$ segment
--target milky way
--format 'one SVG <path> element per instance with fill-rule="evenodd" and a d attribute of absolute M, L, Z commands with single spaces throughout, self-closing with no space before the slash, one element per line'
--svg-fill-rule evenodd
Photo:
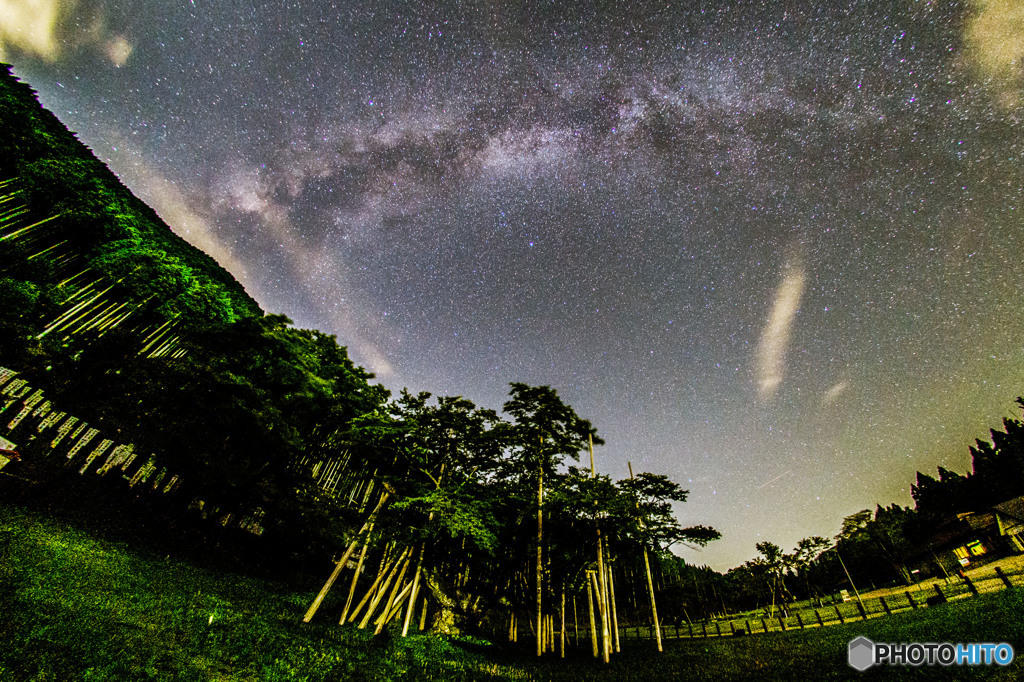
<path fill-rule="evenodd" d="M 833 535 L 843 516 L 878 503 L 907 503 L 915 470 L 967 469 L 967 446 L 1000 419 L 1024 391 L 1022 198 L 1024 110 L 1024 3 L 1020 0 L 761 3 L 593 3 L 207 2 L 145 3 L 61 0 L 0 0 L 0 53 L 40 94 L 41 99 L 177 231 L 228 267 L 265 309 L 333 334 L 388 387 L 463 396 L 499 409 L 510 381 L 552 385 L 604 435 L 598 468 L 620 479 L 627 466 L 669 475 L 692 492 L 679 517 L 719 527 L 725 538 L 685 558 L 723 570 L 750 557 L 765 538 L 788 548 L 807 535 Z"/>

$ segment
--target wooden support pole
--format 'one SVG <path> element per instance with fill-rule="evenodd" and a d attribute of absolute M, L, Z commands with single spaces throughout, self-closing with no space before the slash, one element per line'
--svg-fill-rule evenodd
<path fill-rule="evenodd" d="M 645 545 L 643 549 L 643 555 L 648 593 L 652 615 L 652 626 L 654 629 L 658 651 L 663 653 L 662 637 L 656 602 L 652 575 L 647 547 Z M 634 478 L 631 462 L 627 462 L 631 480 Z M 640 523 L 642 529 L 642 519 Z"/>
<path fill-rule="evenodd" d="M 607 578 L 609 589 L 609 597 L 611 609 L 612 622 L 613 642 L 614 651 L 618 654 L 621 650 L 620 645 L 619 628 L 617 616 L 617 609 L 614 582 L 611 564 L 610 561 L 607 570 Z"/>
<path fill-rule="evenodd" d="M 602 658 L 604 663 L 610 663 L 610 617 L 607 598 L 607 593 L 605 589 L 605 568 L 603 554 L 603 543 L 601 535 L 600 522 L 595 522 L 597 537 L 597 575 L 595 582 L 602 623 Z M 592 466 L 591 478 L 596 478 L 596 470 L 593 463 L 593 440 L 592 435 L 588 435 L 588 440 Z"/>
<path fill-rule="evenodd" d="M 308 609 L 303 618 L 303 623 L 309 623 L 317 611 L 336 580 L 347 563 L 357 544 L 358 540 L 353 540 L 349 545 L 345 552 L 334 568 L 324 585 Z"/>
<path fill-rule="evenodd" d="M 565 659 L 566 629 L 566 620 L 565 615 L 566 597 L 565 588 L 563 584 L 561 596 L 560 618 L 561 622 L 560 629 L 560 657 Z"/>
<path fill-rule="evenodd" d="M 420 578 L 422 570 L 422 563 L 425 551 L 425 543 L 417 560 L 417 567 L 414 575 L 410 597 L 406 614 L 403 625 L 402 633 L 402 637 L 406 637 L 408 632 L 409 627 L 418 594 Z"/>
<path fill-rule="evenodd" d="M 587 581 L 587 591 L 589 610 L 589 616 L 590 632 L 593 650 L 593 655 L 596 659 L 599 655 L 599 648 L 597 636 L 596 624 L 594 608 L 594 590 L 596 586 L 592 571 L 587 571 L 588 580 Z"/>
<path fill-rule="evenodd" d="M 543 583 L 542 547 L 543 539 L 543 468 L 540 458 L 540 451 L 538 451 L 538 464 L 539 468 L 537 502 L 537 537 L 536 560 L 536 611 L 537 635 L 536 656 L 541 656 L 543 652 L 542 634 L 542 605 Z"/>
<path fill-rule="evenodd" d="M 327 581 L 305 614 L 303 620 L 304 624 L 310 622 L 350 557 L 357 545 L 360 536 L 372 529 L 375 517 L 390 495 L 386 492 L 381 495 L 378 504 L 357 534 L 356 538 L 349 545 L 342 559 L 335 567 Z"/>
<path fill-rule="evenodd" d="M 359 577 L 368 551 L 369 544 L 367 541 L 363 546 L 351 582 L 345 605 L 339 620 L 339 624 L 344 624 L 353 600 Z"/>
<path fill-rule="evenodd" d="M 384 595 L 399 569 L 407 563 L 405 560 L 409 548 L 405 548 L 388 572 L 387 576 L 377 590 L 376 594 L 370 602 L 366 612 L 363 617 L 358 626 L 361 629 L 366 628 Z"/>

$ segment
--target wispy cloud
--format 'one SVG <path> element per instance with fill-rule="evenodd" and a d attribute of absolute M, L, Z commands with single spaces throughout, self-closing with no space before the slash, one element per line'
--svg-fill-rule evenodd
<path fill-rule="evenodd" d="M 844 380 L 832 386 L 823 396 L 821 402 L 822 406 L 828 406 L 836 403 L 840 397 L 849 387 L 848 382 Z"/>
<path fill-rule="evenodd" d="M 83 3 L 78 0 L 0 0 L 0 59 L 11 60 L 11 53 L 22 53 L 49 62 L 56 62 L 68 53 L 85 48 L 94 50 L 117 67 L 124 66 L 134 47 L 127 37 L 109 29 L 102 4 Z"/>
<path fill-rule="evenodd" d="M 773 399 L 783 379 L 785 367 L 785 356 L 789 343 L 792 325 L 800 304 L 805 284 L 805 276 L 802 266 L 791 266 L 786 269 L 782 282 L 776 292 L 771 312 L 757 348 L 757 370 L 758 396 L 766 402 Z"/>
<path fill-rule="evenodd" d="M 1000 104 L 1009 109 L 1016 109 L 1024 106 L 1024 0 L 976 0 L 974 17 L 966 24 L 966 39 L 969 57 L 981 76 L 995 88 L 999 97 Z"/>
<path fill-rule="evenodd" d="M 13 49 L 31 54 L 51 62 L 57 58 L 59 48 L 56 36 L 56 29 L 61 8 L 64 3 L 59 0 L 0 0 L 0 57 L 8 59 L 8 52 Z"/>

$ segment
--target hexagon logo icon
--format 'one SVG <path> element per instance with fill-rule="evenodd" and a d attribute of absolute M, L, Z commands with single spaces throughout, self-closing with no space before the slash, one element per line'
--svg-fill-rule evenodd
<path fill-rule="evenodd" d="M 870 640 L 863 636 L 860 636 L 849 642 L 848 651 L 848 661 L 850 666 L 859 671 L 863 671 L 872 666 L 874 662 L 874 643 Z"/>

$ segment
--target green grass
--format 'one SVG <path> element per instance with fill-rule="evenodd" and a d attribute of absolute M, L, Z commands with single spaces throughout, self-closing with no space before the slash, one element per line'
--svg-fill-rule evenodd
<path fill-rule="evenodd" d="M 573 651 L 565 661 L 549 654 L 539 661 L 530 654 L 531 643 L 516 651 L 472 639 L 452 640 L 426 635 L 373 637 L 364 631 L 332 624 L 330 602 L 312 625 L 299 622 L 317 587 L 308 585 L 298 587 L 207 568 L 110 540 L 104 540 L 36 514 L 0 504 L 0 680 L 384 680 L 473 679 L 557 680 L 928 679 L 1017 679 L 1021 662 L 1008 667 L 886 668 L 857 673 L 846 664 L 846 644 L 861 633 L 875 641 L 1010 642 L 1024 657 L 1024 590 L 1009 590 L 928 609 L 822 629 L 705 640 L 667 641 L 665 653 L 659 655 L 648 642 L 632 642 L 606 666 L 591 658 L 588 651 Z"/>
<path fill-rule="evenodd" d="M 202 680 L 328 680 L 451 679 L 454 671 L 476 678 L 494 666 L 485 658 L 444 639 L 424 635 L 408 638 L 372 637 L 367 631 L 333 626 L 327 618 L 305 626 L 299 621 L 315 592 L 225 572 L 205 569 L 105 540 L 12 507 L 0 507 L 0 680 L 126 680 L 149 679 Z"/>

